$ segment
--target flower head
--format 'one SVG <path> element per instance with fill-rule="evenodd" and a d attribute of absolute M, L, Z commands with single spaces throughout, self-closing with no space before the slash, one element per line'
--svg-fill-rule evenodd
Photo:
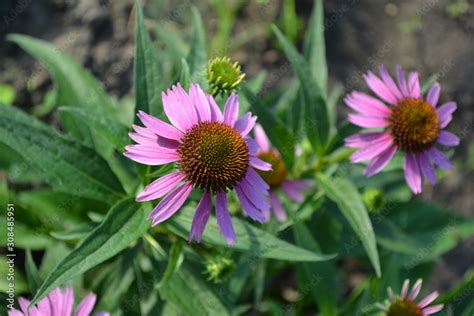
<path fill-rule="evenodd" d="M 417 302 L 415 301 L 422 287 L 422 280 L 420 279 L 416 281 L 409 294 L 408 292 L 409 288 L 409 280 L 405 280 L 403 284 L 401 293 L 399 296 L 394 294 L 390 287 L 388 291 L 389 298 L 383 304 L 379 303 L 377 305 L 385 314 L 387 316 L 424 316 L 436 313 L 442 310 L 444 306 L 443 304 L 428 306 L 440 295 L 436 292 L 434 292 Z"/>
<path fill-rule="evenodd" d="M 405 177 L 408 185 L 415 194 L 421 193 L 423 178 L 427 178 L 434 186 L 436 180 L 434 165 L 447 169 L 451 169 L 452 165 L 448 158 L 436 147 L 440 146 L 453 147 L 459 145 L 459 137 L 443 129 L 452 121 L 452 114 L 457 107 L 455 102 L 449 102 L 437 107 L 440 93 L 440 85 L 435 83 L 424 98 L 421 93 L 418 72 L 411 72 L 406 80 L 403 70 L 398 66 L 396 84 L 385 67 L 380 66 L 381 79 L 370 71 L 365 77 L 366 83 L 370 88 L 380 99 L 375 98 L 364 93 L 355 91 L 346 97 L 345 103 L 357 113 L 349 114 L 349 122 L 364 128 L 375 128 L 380 130 L 356 134 L 345 139 L 346 146 L 359 149 L 350 157 L 354 163 L 369 161 L 365 174 L 371 176 L 381 171 L 391 160 L 397 151 L 405 152 Z"/>
<path fill-rule="evenodd" d="M 260 148 L 257 155 L 260 159 L 272 165 L 272 170 L 268 171 L 258 171 L 267 184 L 270 190 L 269 198 L 272 210 L 275 216 L 278 221 L 284 221 L 287 219 L 287 215 L 283 207 L 280 199 L 278 195 L 280 189 L 292 200 L 299 203 L 303 202 L 304 197 L 301 193 L 301 191 L 312 188 L 312 185 L 304 181 L 298 180 L 289 180 L 286 165 L 277 149 L 271 147 L 269 139 L 261 126 L 257 124 L 254 132 L 256 141 Z M 268 212 L 265 214 L 267 221 L 270 217 L 270 213 Z"/>
<path fill-rule="evenodd" d="M 240 65 L 236 62 L 232 63 L 229 57 L 216 57 L 208 62 L 206 70 L 207 81 L 208 81 L 210 88 L 210 93 L 215 96 L 221 94 L 234 91 L 240 83 L 245 76 L 245 73 L 242 72 Z"/>
<path fill-rule="evenodd" d="M 62 290 L 58 287 L 52 291 L 36 305 L 31 307 L 28 311 L 30 303 L 31 302 L 21 296 L 18 301 L 21 311 L 14 309 L 8 310 L 8 316 L 71 316 L 73 311 L 74 299 L 74 293 L 73 288 L 69 287 Z M 96 301 L 96 294 L 90 293 L 81 301 L 77 307 L 74 316 L 90 316 Z M 93 314 L 97 316 L 109 316 L 109 312 L 101 312 Z"/>
<path fill-rule="evenodd" d="M 227 192 L 235 190 L 246 215 L 259 222 L 264 222 L 263 213 L 271 207 L 262 196 L 268 195 L 268 188 L 265 183 L 253 168 L 261 170 L 270 170 L 272 166 L 257 157 L 258 146 L 248 135 L 255 125 L 256 117 L 248 113 L 238 119 L 239 103 L 238 95 L 232 93 L 226 102 L 223 114 L 212 96 L 205 94 L 197 84 L 192 84 L 188 94 L 179 84 L 162 95 L 164 110 L 171 124 L 142 112 L 137 115 L 146 127 L 133 126 L 134 132 L 128 135 L 138 144 L 126 146 L 125 156 L 140 163 L 148 165 L 162 165 L 176 162 L 177 170 L 159 178 L 150 184 L 136 197 L 136 201 L 149 201 L 164 197 L 148 216 L 154 226 L 166 220 L 181 208 L 193 189 L 201 190 L 202 196 L 194 215 L 189 238 L 199 241 L 206 225 L 212 208 L 212 195 L 216 196 L 216 214 L 221 233 L 230 245 L 236 240 L 227 205 Z"/>

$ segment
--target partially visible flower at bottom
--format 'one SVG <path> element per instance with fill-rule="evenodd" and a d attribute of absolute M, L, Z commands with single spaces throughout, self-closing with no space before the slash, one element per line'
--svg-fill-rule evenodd
<path fill-rule="evenodd" d="M 37 305 L 33 306 L 28 310 L 31 301 L 19 296 L 18 303 L 21 310 L 14 309 L 8 310 L 8 316 L 69 316 L 73 315 L 74 295 L 74 290 L 70 287 L 68 287 L 63 290 L 56 288 L 49 293 L 46 297 L 39 301 Z M 74 316 L 90 316 L 96 301 L 96 296 L 94 293 L 90 293 L 80 302 L 76 309 Z M 93 314 L 96 316 L 109 316 L 109 312 L 100 312 Z"/>
<path fill-rule="evenodd" d="M 278 193 L 281 189 L 288 198 L 296 202 L 301 203 L 304 201 L 304 197 L 301 192 L 312 188 L 313 184 L 300 180 L 289 180 L 287 177 L 287 168 L 278 150 L 270 146 L 270 141 L 262 127 L 257 123 L 254 129 L 255 139 L 260 148 L 260 149 L 257 153 L 257 157 L 266 162 L 272 165 L 272 170 L 266 171 L 259 171 L 260 176 L 263 178 L 268 185 L 270 190 L 269 198 L 272 211 L 278 221 L 282 222 L 287 219 L 287 215 L 283 207 Z M 264 214 L 267 221 L 270 219 L 270 212 L 268 209 Z"/>
<path fill-rule="evenodd" d="M 359 149 L 351 157 L 351 161 L 355 163 L 369 161 L 364 174 L 369 177 L 378 173 L 386 167 L 398 151 L 405 152 L 405 162 L 404 166 L 406 182 L 414 194 L 422 193 L 422 185 L 424 177 L 433 184 L 437 183 L 434 164 L 444 169 L 452 169 L 452 164 L 437 146 L 453 147 L 459 145 L 460 139 L 452 133 L 444 130 L 453 118 L 452 114 L 456 110 L 457 106 L 455 102 L 448 102 L 438 106 L 441 87 L 437 82 L 431 88 L 424 98 L 421 92 L 418 72 L 411 72 L 406 80 L 403 69 L 397 67 L 397 85 L 384 66 L 380 66 L 381 79 L 371 72 L 364 77 L 369 88 L 380 98 L 378 99 L 362 92 L 354 91 L 345 98 L 345 104 L 356 112 L 349 114 L 348 119 L 351 123 L 360 127 L 379 130 L 356 134 L 345 139 L 346 147 Z"/>
<path fill-rule="evenodd" d="M 443 304 L 428 306 L 439 296 L 438 292 L 433 292 L 422 299 L 418 302 L 415 301 L 420 292 L 422 285 L 422 280 L 418 279 L 409 293 L 408 294 L 409 286 L 409 281 L 407 278 L 403 284 L 400 296 L 394 294 L 391 288 L 388 288 L 388 294 L 389 298 L 383 304 L 378 302 L 377 307 L 384 312 L 386 316 L 424 316 L 436 313 L 442 310 L 444 306 Z"/>

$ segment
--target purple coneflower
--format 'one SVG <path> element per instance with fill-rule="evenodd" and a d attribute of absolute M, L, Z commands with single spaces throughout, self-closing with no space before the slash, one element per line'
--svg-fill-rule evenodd
<path fill-rule="evenodd" d="M 383 304 L 378 303 L 377 305 L 381 310 L 385 312 L 386 316 L 424 316 L 436 313 L 442 310 L 444 306 L 443 304 L 429 306 L 439 295 L 436 291 L 428 295 L 417 303 L 415 300 L 420 292 L 422 285 L 422 280 L 418 279 L 409 293 L 408 294 L 409 286 L 409 280 L 405 280 L 403 284 L 400 296 L 394 294 L 391 288 L 388 288 L 389 299 Z"/>
<path fill-rule="evenodd" d="M 31 302 L 21 296 L 18 301 L 21 311 L 14 309 L 8 310 L 8 316 L 69 316 L 73 315 L 74 295 L 74 290 L 70 287 L 68 287 L 63 290 L 57 288 L 52 291 L 36 305 L 27 310 Z M 89 316 L 93 310 L 96 300 L 96 294 L 90 293 L 80 302 L 75 311 L 74 316 Z M 96 316 L 109 316 L 109 312 L 100 312 L 93 314 Z"/>
<path fill-rule="evenodd" d="M 312 188 L 312 185 L 304 181 L 287 179 L 287 168 L 279 152 L 276 148 L 272 148 L 269 140 L 265 132 L 261 126 L 257 124 L 254 131 L 255 139 L 260 148 L 257 155 L 260 159 L 271 164 L 273 169 L 269 171 L 259 171 L 259 173 L 268 185 L 270 190 L 269 198 L 272 210 L 275 216 L 278 221 L 284 221 L 287 219 L 287 215 L 283 207 L 277 192 L 281 189 L 286 195 L 287 197 L 296 202 L 300 203 L 304 201 L 304 197 L 301 192 L 301 191 Z M 263 213 L 268 221 L 270 217 L 270 212 L 269 210 Z"/>
<path fill-rule="evenodd" d="M 271 207 L 262 195 L 268 195 L 268 187 L 259 175 L 251 167 L 261 170 L 271 170 L 271 165 L 257 158 L 258 145 L 248 135 L 255 125 L 256 117 L 248 113 L 238 119 L 239 101 L 237 94 L 231 94 L 225 105 L 223 114 L 212 96 L 205 94 L 197 84 L 192 84 L 188 94 L 179 84 L 162 95 L 164 110 L 172 125 L 164 122 L 143 112 L 137 114 L 145 127 L 133 126 L 135 133 L 129 133 L 130 137 L 139 144 L 126 146 L 125 156 L 138 162 L 149 165 L 162 165 L 176 162 L 177 170 L 154 181 L 136 196 L 137 201 L 149 201 L 164 197 L 148 216 L 154 226 L 166 220 L 179 210 L 194 188 L 202 191 L 202 196 L 195 213 L 192 224 L 189 239 L 200 240 L 212 208 L 212 196 L 216 195 L 216 214 L 221 233 L 230 245 L 236 240 L 227 205 L 227 192 L 235 189 L 245 214 L 259 222 L 264 222 L 263 212 Z"/>
<path fill-rule="evenodd" d="M 371 176 L 381 171 L 391 160 L 398 149 L 406 153 L 404 166 L 406 182 L 415 194 L 421 193 L 424 176 L 434 185 L 436 181 L 434 165 L 447 169 L 451 169 L 452 165 L 448 158 L 438 149 L 436 145 L 451 147 L 459 145 L 459 138 L 451 132 L 443 130 L 452 119 L 452 115 L 457 107 L 455 102 L 447 102 L 437 108 L 440 92 L 440 86 L 437 82 L 432 86 L 425 98 L 421 93 L 418 72 L 411 72 L 406 80 L 403 70 L 398 66 L 397 71 L 397 86 L 385 67 L 381 65 L 380 69 L 381 79 L 369 71 L 365 78 L 366 83 L 370 88 L 381 100 L 370 96 L 364 93 L 355 91 L 346 97 L 345 102 L 349 107 L 358 113 L 348 115 L 349 122 L 364 128 L 378 128 L 383 130 L 353 135 L 345 139 L 346 146 L 360 149 L 351 156 L 351 160 L 356 163 L 364 161 L 370 161 L 365 171 L 366 176 Z"/>

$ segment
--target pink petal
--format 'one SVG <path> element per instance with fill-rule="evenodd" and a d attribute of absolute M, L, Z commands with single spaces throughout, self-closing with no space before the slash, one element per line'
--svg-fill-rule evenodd
<path fill-rule="evenodd" d="M 260 148 L 256 141 L 253 139 L 249 137 L 246 137 L 245 140 L 247 143 L 249 154 L 254 155 L 256 155 L 260 149 Z"/>
<path fill-rule="evenodd" d="M 380 118 L 370 117 L 369 117 L 361 115 L 352 114 L 352 113 L 348 115 L 348 120 L 355 125 L 365 128 L 372 128 L 385 127 L 389 125 L 389 121 Z"/>
<path fill-rule="evenodd" d="M 218 191 L 216 198 L 216 212 L 217 220 L 221 234 L 225 239 L 230 246 L 235 242 L 236 238 L 234 230 L 232 224 L 229 212 L 227 205 L 227 199 L 226 192 L 222 191 Z"/>
<path fill-rule="evenodd" d="M 164 110 L 168 118 L 173 125 L 183 132 L 185 132 L 198 123 L 198 119 L 195 108 L 190 98 L 183 88 L 179 84 L 172 87 L 172 90 L 168 89 L 166 93 L 162 93 L 163 105 Z"/>
<path fill-rule="evenodd" d="M 308 190 L 314 188 L 314 186 L 313 184 L 306 181 L 300 180 L 286 180 L 288 181 L 284 181 L 293 187 L 297 190 Z"/>
<path fill-rule="evenodd" d="M 255 221 L 262 223 L 264 223 L 266 219 L 262 212 L 249 200 L 243 191 L 242 187 L 242 184 L 239 184 L 239 185 L 235 187 L 235 190 L 239 200 L 242 205 L 243 210 L 245 214 Z"/>
<path fill-rule="evenodd" d="M 234 93 L 232 93 L 228 98 L 225 105 L 224 112 L 224 122 L 229 126 L 233 127 L 237 119 L 239 110 L 239 96 Z"/>
<path fill-rule="evenodd" d="M 96 299 L 96 295 L 92 293 L 91 293 L 82 299 L 82 300 L 79 304 L 76 310 L 75 316 L 89 316 L 93 309 L 95 305 Z"/>
<path fill-rule="evenodd" d="M 145 187 L 145 189 L 136 196 L 136 201 L 141 202 L 154 200 L 162 197 L 167 194 L 177 186 L 186 176 L 183 172 L 174 172 L 161 177 L 154 181 L 152 183 Z"/>
<path fill-rule="evenodd" d="M 382 139 L 389 133 L 386 132 L 371 132 L 367 133 L 361 133 L 350 136 L 344 139 L 345 143 L 346 146 L 352 148 L 361 148 L 366 147 L 371 144 L 375 143 Z"/>
<path fill-rule="evenodd" d="M 452 167 L 452 165 L 448 158 L 444 155 L 441 151 L 434 147 L 433 147 L 426 151 L 429 156 L 434 163 L 440 167 L 444 169 L 450 170 Z"/>
<path fill-rule="evenodd" d="M 188 183 L 185 183 L 173 191 L 169 194 L 155 207 L 151 213 L 148 218 L 152 221 L 152 226 L 155 226 L 160 223 L 166 220 L 174 214 L 184 203 L 192 190 L 192 185 Z"/>
<path fill-rule="evenodd" d="M 438 108 L 437 111 L 440 122 L 440 128 L 444 128 L 449 124 L 452 119 L 452 113 L 456 110 L 457 106 L 455 102 L 447 102 Z"/>
<path fill-rule="evenodd" d="M 356 111 L 363 116 L 373 117 L 380 118 L 388 118 L 391 113 L 390 109 L 378 100 L 367 95 L 357 99 L 354 95 L 358 92 L 354 92 L 347 96 L 344 100 L 347 106 Z M 377 104 L 377 106 L 373 105 Z"/>
<path fill-rule="evenodd" d="M 364 161 L 373 159 L 387 149 L 393 144 L 393 139 L 391 135 L 385 134 L 384 136 L 374 141 L 365 147 L 360 149 L 352 154 L 350 158 L 352 162 L 357 163 Z"/>
<path fill-rule="evenodd" d="M 451 147 L 458 146 L 460 142 L 460 141 L 459 137 L 452 133 L 447 131 L 441 131 L 438 138 L 437 142 L 442 145 L 444 146 Z"/>
<path fill-rule="evenodd" d="M 402 66 L 397 66 L 397 81 L 401 92 L 404 97 L 410 97 L 410 92 L 408 88 L 407 82 L 406 82 L 404 73 L 401 67 Z"/>
<path fill-rule="evenodd" d="M 270 201 L 273 213 L 274 213 L 276 218 L 279 222 L 283 222 L 287 220 L 287 215 L 285 211 L 277 194 L 275 193 L 271 193 L 270 196 Z"/>
<path fill-rule="evenodd" d="M 50 292 L 47 297 L 48 297 L 49 304 L 51 313 L 51 316 L 64 316 L 61 312 L 62 305 L 63 301 L 62 292 L 61 294 L 60 288 L 56 288 Z"/>
<path fill-rule="evenodd" d="M 390 104 L 396 104 L 397 100 L 395 96 L 391 93 L 390 89 L 387 87 L 383 81 L 370 71 L 364 76 L 364 77 L 367 84 L 374 93 L 382 99 Z"/>
<path fill-rule="evenodd" d="M 247 175 L 246 173 L 245 178 L 256 187 L 259 192 L 265 195 L 268 195 L 269 186 L 261 177 L 256 171 L 251 168 L 247 168 Z"/>
<path fill-rule="evenodd" d="M 191 84 L 190 87 L 189 91 L 189 95 L 192 101 L 201 122 L 210 121 L 212 120 L 211 115 L 211 111 L 209 103 L 205 93 L 204 92 L 198 84 Z"/>
<path fill-rule="evenodd" d="M 413 193 L 417 194 L 422 192 L 422 178 L 421 171 L 419 167 L 418 162 L 414 154 L 407 153 L 405 160 L 405 167 L 404 165 L 405 173 L 405 177 L 408 185 Z"/>
<path fill-rule="evenodd" d="M 412 98 L 416 98 L 417 99 L 421 97 L 421 91 L 420 87 L 419 76 L 418 72 L 412 72 L 409 74 L 408 83 L 409 91 Z"/>
<path fill-rule="evenodd" d="M 397 145 L 393 145 L 391 146 L 376 157 L 371 160 L 364 172 L 367 177 L 370 177 L 378 173 L 382 170 L 387 166 L 394 156 L 397 150 Z"/>
<path fill-rule="evenodd" d="M 268 171 L 272 170 L 272 165 L 269 163 L 265 162 L 262 160 L 254 156 L 251 156 L 250 159 L 250 166 L 262 171 Z"/>
<path fill-rule="evenodd" d="M 425 177 L 429 180 L 432 185 L 436 185 L 436 175 L 434 167 L 430 161 L 427 153 L 419 153 L 421 154 L 417 154 L 418 163 L 424 177 Z"/>
<path fill-rule="evenodd" d="M 414 301 L 418 295 L 421 289 L 422 285 L 422 279 L 418 279 L 414 285 L 409 295 L 408 299 L 412 301 Z"/>
<path fill-rule="evenodd" d="M 406 279 L 403 284 L 402 287 L 400 298 L 403 299 L 405 299 L 407 296 L 407 294 L 409 286 L 409 281 L 410 280 Z"/>
<path fill-rule="evenodd" d="M 73 307 L 74 301 L 74 296 L 73 289 L 70 287 L 68 287 L 64 289 L 63 297 L 62 312 L 61 316 L 62 315 L 68 315 L 68 316 L 72 314 Z"/>
<path fill-rule="evenodd" d="M 31 302 L 23 297 L 19 297 L 18 299 L 18 303 L 21 310 L 26 316 L 28 313 L 28 308 Z"/>
<path fill-rule="evenodd" d="M 178 140 L 182 139 L 183 135 L 181 132 L 171 125 L 162 121 L 161 120 L 146 113 L 142 111 L 139 111 L 138 116 L 144 125 L 156 134 L 167 138 L 172 139 Z"/>
<path fill-rule="evenodd" d="M 247 112 L 245 115 L 240 118 L 235 122 L 234 127 L 241 135 L 243 137 L 247 136 L 248 133 L 254 128 L 257 118 L 256 116 L 252 116 L 250 112 Z"/>
<path fill-rule="evenodd" d="M 430 315 L 436 313 L 440 311 L 444 308 L 444 305 L 442 304 L 438 304 L 440 305 L 429 306 L 431 307 L 426 307 L 426 308 L 422 310 L 424 316 L 425 315 Z"/>
<path fill-rule="evenodd" d="M 244 178 L 239 185 L 240 188 L 245 195 L 248 199 L 257 209 L 262 210 L 268 210 L 270 209 L 270 205 L 261 194 L 263 193 L 259 191 L 258 191 L 257 187 L 252 184 L 245 178 Z"/>
<path fill-rule="evenodd" d="M 176 150 L 179 148 L 180 144 L 178 141 L 162 137 L 163 136 L 158 136 L 157 143 L 160 147 L 161 147 L 169 149 Z"/>
<path fill-rule="evenodd" d="M 219 107 L 216 103 L 214 98 L 210 95 L 207 95 L 207 98 L 210 106 L 211 114 L 211 120 L 214 122 L 223 122 L 223 115 Z"/>
<path fill-rule="evenodd" d="M 392 78 L 389 73 L 386 67 L 384 66 L 380 66 L 379 69 L 381 76 L 382 79 L 385 84 L 390 90 L 390 91 L 398 100 L 402 99 L 402 95 L 400 91 Z"/>
<path fill-rule="evenodd" d="M 304 196 L 298 191 L 300 191 L 298 187 L 298 186 L 291 182 L 287 181 L 286 181 L 281 185 L 282 189 L 289 198 L 296 202 L 300 203 L 304 201 Z"/>
<path fill-rule="evenodd" d="M 177 154 L 173 155 L 168 155 L 164 157 L 151 157 L 148 153 L 144 154 L 138 153 L 125 152 L 124 155 L 125 156 L 130 159 L 143 164 L 150 165 L 161 165 L 173 162 L 180 160 L 180 158 Z"/>
<path fill-rule="evenodd" d="M 427 96 L 427 102 L 430 104 L 435 108 L 438 102 L 441 88 L 439 83 L 436 82 L 430 89 Z"/>
<path fill-rule="evenodd" d="M 16 309 L 9 309 L 8 312 L 8 316 L 28 316 L 28 315 L 21 312 Z"/>
<path fill-rule="evenodd" d="M 193 219 L 190 233 L 189 238 L 189 243 L 193 240 L 200 242 L 203 233 L 211 212 L 212 206 L 212 200 L 211 193 L 208 191 L 203 193 L 203 195 L 196 209 Z"/>
<path fill-rule="evenodd" d="M 270 150 L 270 142 L 265 132 L 260 124 L 256 124 L 254 131 L 255 139 L 261 150 L 261 151 L 265 152 L 269 152 Z"/>
<path fill-rule="evenodd" d="M 435 291 L 427 296 L 418 303 L 418 306 L 421 308 L 423 308 L 427 306 L 433 302 L 439 295 L 438 292 Z"/>
<path fill-rule="evenodd" d="M 128 135 L 132 140 L 139 144 L 148 145 L 156 144 L 158 139 L 158 136 L 154 135 L 156 136 L 153 138 L 146 137 L 141 135 L 137 133 L 130 132 Z"/>

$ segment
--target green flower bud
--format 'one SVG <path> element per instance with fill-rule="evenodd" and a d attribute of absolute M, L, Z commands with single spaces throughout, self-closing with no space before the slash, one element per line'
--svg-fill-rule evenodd
<path fill-rule="evenodd" d="M 205 266 L 206 268 L 205 274 L 209 275 L 208 276 L 208 280 L 212 280 L 215 283 L 220 283 L 228 279 L 234 270 L 235 266 L 234 262 L 229 258 L 224 255 L 219 254 L 215 256 L 207 258 Z"/>
<path fill-rule="evenodd" d="M 229 57 L 216 57 L 208 62 L 206 70 L 206 75 L 209 86 L 209 92 L 214 96 L 221 94 L 229 93 L 235 90 L 241 82 L 245 75 L 241 70 L 241 68 L 238 62 L 232 63 Z"/>
<path fill-rule="evenodd" d="M 362 198 L 368 210 L 372 212 L 379 211 L 384 206 L 385 202 L 385 200 L 383 192 L 378 189 L 372 189 L 365 191 L 362 196 Z"/>

